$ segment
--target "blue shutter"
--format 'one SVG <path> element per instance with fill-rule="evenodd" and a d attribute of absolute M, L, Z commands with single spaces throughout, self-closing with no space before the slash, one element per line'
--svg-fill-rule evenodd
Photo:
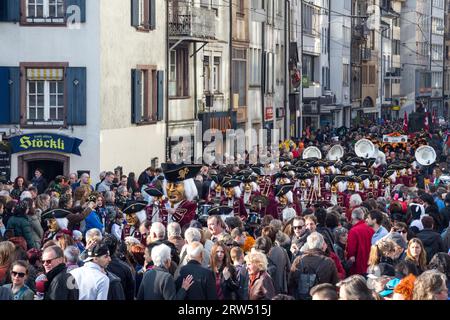
<path fill-rule="evenodd" d="M 21 104 L 20 105 L 21 96 L 20 67 L 10 67 L 9 70 L 9 82 L 10 88 L 9 86 L 10 98 L 10 124 L 20 124 L 21 114 L 20 110 Z"/>
<path fill-rule="evenodd" d="M 9 124 L 10 122 L 10 101 L 9 78 L 9 68 L 7 67 L 0 67 L 0 124 Z"/>
<path fill-rule="evenodd" d="M 66 79 L 67 97 L 66 120 L 68 125 L 86 125 L 87 102 L 86 91 L 86 86 L 87 82 L 86 75 L 86 67 L 71 67 L 66 69 Z"/>
<path fill-rule="evenodd" d="M 21 21 L 20 20 L 20 1 L 16 0 L 0 0 L 0 21 L 17 22 Z"/>
<path fill-rule="evenodd" d="M 156 0 L 149 0 L 149 25 L 150 29 L 155 29 L 156 27 Z"/>
<path fill-rule="evenodd" d="M 134 123 L 140 123 L 141 119 L 142 101 L 141 93 L 142 91 L 142 85 L 141 81 L 142 75 L 142 71 L 137 69 L 132 69 L 132 111 L 131 113 L 132 117 L 131 122 Z"/>
<path fill-rule="evenodd" d="M 135 27 L 138 27 L 139 25 L 139 0 L 131 0 L 131 25 Z"/>
<path fill-rule="evenodd" d="M 74 5 L 79 7 L 80 9 L 80 22 L 86 22 L 86 0 L 66 0 L 66 11 L 70 6 Z M 69 12 L 66 12 L 67 17 L 71 15 L 73 12 L 71 11 L 67 11 Z"/>
<path fill-rule="evenodd" d="M 157 71 L 157 120 L 160 121 L 164 119 L 164 71 Z"/>

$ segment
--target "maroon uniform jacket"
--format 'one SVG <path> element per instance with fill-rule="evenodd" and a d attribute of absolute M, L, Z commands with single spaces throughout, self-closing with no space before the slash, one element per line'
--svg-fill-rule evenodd
<path fill-rule="evenodd" d="M 122 232 L 122 240 L 125 240 L 125 238 L 130 236 L 135 238 L 140 241 L 143 245 L 146 245 L 146 235 L 140 233 L 139 228 L 135 228 L 134 226 L 129 225 L 125 225 Z"/>
<path fill-rule="evenodd" d="M 239 216 L 243 218 L 247 218 L 248 215 L 243 201 L 243 198 L 234 198 L 233 203 L 233 207 L 235 216 Z M 228 198 L 222 198 L 221 203 L 222 206 L 228 206 Z"/>
<path fill-rule="evenodd" d="M 169 223 L 174 221 L 179 223 L 182 228 L 185 225 L 190 223 L 193 219 L 195 219 L 197 208 L 197 203 L 191 201 L 185 200 L 183 200 L 178 206 L 175 210 L 175 211 L 172 215 L 172 221 L 169 221 Z M 169 211 L 168 209 L 165 210 Z"/>

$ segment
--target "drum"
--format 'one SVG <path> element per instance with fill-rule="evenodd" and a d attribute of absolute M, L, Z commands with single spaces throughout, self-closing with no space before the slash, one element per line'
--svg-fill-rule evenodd
<path fill-rule="evenodd" d="M 209 209 L 213 206 L 210 204 L 202 204 L 198 206 L 197 213 L 197 220 L 206 226 L 208 217 L 209 217 L 208 213 Z"/>

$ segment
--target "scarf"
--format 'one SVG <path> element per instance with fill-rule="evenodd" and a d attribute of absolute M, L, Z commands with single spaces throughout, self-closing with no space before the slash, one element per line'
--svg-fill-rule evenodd
<path fill-rule="evenodd" d="M 61 263 L 46 274 L 47 278 L 47 280 L 45 283 L 45 291 L 47 291 L 52 281 L 58 274 L 62 272 L 66 269 L 66 265 L 63 263 Z"/>

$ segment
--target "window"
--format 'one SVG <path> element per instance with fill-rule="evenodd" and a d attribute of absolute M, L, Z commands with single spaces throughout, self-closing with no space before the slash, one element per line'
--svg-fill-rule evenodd
<path fill-rule="evenodd" d="M 304 33 L 311 34 L 312 34 L 313 26 L 313 7 L 310 5 L 312 4 L 303 3 L 302 6 L 302 13 L 303 29 Z"/>
<path fill-rule="evenodd" d="M 370 65 L 372 66 L 369 66 L 369 83 L 367 84 L 371 85 L 375 85 L 376 81 L 376 70 L 374 65 Z"/>
<path fill-rule="evenodd" d="M 344 87 L 348 87 L 349 85 L 349 64 L 343 64 L 343 85 Z"/>
<path fill-rule="evenodd" d="M 219 57 L 214 57 L 214 63 L 212 73 L 212 87 L 213 91 L 217 93 L 220 92 L 220 76 L 221 62 L 221 58 Z"/>
<path fill-rule="evenodd" d="M 309 82 L 313 82 L 315 80 L 314 77 L 314 57 L 312 56 L 307 55 L 303 55 L 302 60 L 302 72 L 303 76 L 306 76 Z"/>
<path fill-rule="evenodd" d="M 64 0 L 27 0 L 26 11 L 26 22 L 35 23 L 64 23 L 65 19 L 64 4 Z"/>
<path fill-rule="evenodd" d="M 433 17 L 432 18 L 432 31 L 434 34 L 443 35 L 444 33 L 444 20 L 439 18 Z"/>
<path fill-rule="evenodd" d="M 442 45 L 432 44 L 432 59 L 435 61 L 442 61 L 443 59 L 443 47 Z"/>
<path fill-rule="evenodd" d="M 213 60 L 213 64 L 211 66 L 210 60 L 210 56 L 204 55 L 204 91 L 208 93 L 220 93 L 220 72 L 221 58 L 216 56 Z"/>
<path fill-rule="evenodd" d="M 246 97 L 247 89 L 247 58 L 246 49 L 233 48 L 232 53 L 232 73 L 233 81 L 232 90 L 233 96 L 238 95 L 238 106 L 234 105 L 235 109 L 239 106 L 246 106 L 247 100 L 247 95 Z M 235 101 L 235 98 L 232 99 Z"/>
<path fill-rule="evenodd" d="M 238 15 L 243 16 L 245 15 L 245 13 L 244 0 L 237 0 L 237 8 L 236 10 Z M 230 4 L 232 1 L 233 0 L 230 0 Z"/>
<path fill-rule="evenodd" d="M 261 70 L 262 66 L 261 63 L 261 50 L 259 49 L 253 48 L 255 49 L 249 49 L 250 63 L 250 86 L 260 86 L 261 84 Z"/>
<path fill-rule="evenodd" d="M 39 68 L 26 68 L 26 124 L 43 125 L 60 125 L 64 124 L 64 69 L 62 68 L 49 69 Z"/>
<path fill-rule="evenodd" d="M 162 113 L 163 97 L 163 87 L 162 71 L 157 71 L 155 66 L 137 66 L 137 69 L 132 69 L 132 76 L 133 80 L 132 87 L 132 123 L 141 124 L 158 121 L 162 119 L 161 111 Z"/>
<path fill-rule="evenodd" d="M 152 30 L 156 28 L 156 0 L 132 0 L 132 26 L 141 31 L 145 31 Z"/>
<path fill-rule="evenodd" d="M 349 48 L 351 43 L 351 29 L 349 27 L 343 26 L 343 42 L 344 40 L 343 46 L 347 48 Z"/>
<path fill-rule="evenodd" d="M 284 0 L 277 0 L 277 15 L 279 16 L 283 16 L 283 3 L 286 1 Z"/>
<path fill-rule="evenodd" d="M 434 89 L 440 88 L 438 89 L 442 88 L 442 72 L 432 72 L 431 78 L 432 84 L 432 88 L 436 88 Z"/>
<path fill-rule="evenodd" d="M 273 24 L 273 20 L 274 16 L 273 12 L 274 8 L 273 9 L 274 2 L 273 0 L 271 1 L 265 1 L 265 2 L 267 5 L 267 10 L 266 8 L 267 16 L 267 24 L 269 24 L 269 25 Z"/>
<path fill-rule="evenodd" d="M 170 54 L 169 65 L 169 97 L 185 97 L 189 96 L 188 85 L 189 78 L 188 77 L 188 60 L 189 62 L 188 49 L 186 48 L 178 48 L 174 50 L 171 50 Z"/>

